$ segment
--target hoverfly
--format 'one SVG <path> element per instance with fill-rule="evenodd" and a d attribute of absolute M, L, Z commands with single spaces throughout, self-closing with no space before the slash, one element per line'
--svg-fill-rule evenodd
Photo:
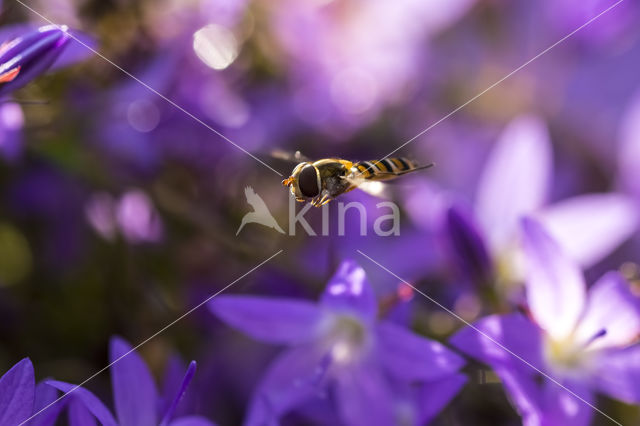
<path fill-rule="evenodd" d="M 357 188 L 372 192 L 364 188 L 369 184 L 374 183 L 379 184 L 383 181 L 390 180 L 412 172 L 432 167 L 434 163 L 421 166 L 406 158 L 398 157 L 372 161 L 355 162 L 338 158 L 329 158 L 312 161 L 304 157 L 297 151 L 292 158 L 299 162 L 292 172 L 290 177 L 282 181 L 283 186 L 288 187 L 298 202 L 309 201 L 314 207 L 320 207 L 342 194 Z M 283 158 L 283 153 L 274 153 L 274 155 Z"/>

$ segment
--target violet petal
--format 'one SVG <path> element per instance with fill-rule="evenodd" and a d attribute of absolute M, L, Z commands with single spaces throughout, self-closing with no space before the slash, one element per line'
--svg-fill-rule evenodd
<path fill-rule="evenodd" d="M 442 378 L 434 382 L 429 382 L 421 386 L 419 393 L 420 418 L 418 424 L 426 424 L 441 412 L 458 393 L 467 381 L 466 375 L 456 373 L 452 375 Z"/>
<path fill-rule="evenodd" d="M 556 339 L 563 339 L 573 330 L 584 307 L 586 294 L 584 279 L 578 267 L 559 247 L 538 222 L 526 218 L 523 222 L 523 243 L 525 252 L 527 301 L 532 315 L 536 322 L 552 337 Z"/>
<path fill-rule="evenodd" d="M 523 116 L 512 121 L 502 133 L 486 164 L 478 186 L 476 200 L 476 214 L 483 229 L 490 233 L 488 237 L 492 249 L 498 249 L 504 246 L 517 230 L 518 222 L 521 217 L 531 213 L 544 204 L 552 165 L 551 145 L 545 124 L 537 117 Z"/>
<path fill-rule="evenodd" d="M 336 378 L 336 395 L 338 411 L 343 423 L 350 426 L 382 426 L 394 424 L 394 418 L 391 393 L 389 386 L 379 369 L 365 364 L 359 365 L 354 365 L 340 373 Z"/>
<path fill-rule="evenodd" d="M 310 345 L 293 348 L 286 351 L 275 359 L 256 388 L 250 404 L 245 425 L 250 426 L 261 426 L 267 424 L 276 424 L 279 417 L 298 405 L 306 401 L 323 396 L 324 388 L 323 377 L 324 373 L 322 363 L 323 354 Z"/>
<path fill-rule="evenodd" d="M 163 417 L 161 424 L 163 426 L 169 423 L 175 412 L 177 405 L 184 394 L 195 373 L 196 367 L 196 361 L 191 361 L 178 390 L 169 407 Z"/>
<path fill-rule="evenodd" d="M 633 343 L 640 335 L 640 298 L 631 293 L 630 284 L 617 272 L 610 272 L 598 280 L 590 289 L 588 293 L 586 307 L 575 333 L 576 338 L 583 342 L 587 342 L 603 329 L 605 334 L 589 343 L 588 349 L 604 348 L 614 346 L 624 346 Z"/>
<path fill-rule="evenodd" d="M 406 329 L 388 322 L 381 322 L 377 327 L 381 359 L 388 372 L 397 379 L 402 381 L 437 380 L 450 375 L 461 368 L 465 364 L 463 359 L 440 343 L 419 336 Z"/>
<path fill-rule="evenodd" d="M 0 424 L 5 425 L 17 425 L 32 415 L 34 406 L 35 392 L 35 382 L 33 366 L 31 362 L 28 358 L 24 358 L 16 364 L 0 378 Z"/>
<path fill-rule="evenodd" d="M 69 405 L 68 413 L 69 425 L 72 426 L 92 426 L 97 425 L 96 419 L 81 400 L 77 398 L 71 398 Z"/>
<path fill-rule="evenodd" d="M 459 208 L 454 206 L 447 211 L 446 218 L 446 226 L 447 234 L 451 243 L 452 254 L 457 262 L 465 273 L 466 277 L 475 283 L 486 284 L 492 275 L 492 266 L 485 242 L 484 238 L 475 224 L 470 217 Z"/>
<path fill-rule="evenodd" d="M 157 391 L 152 377 L 145 363 L 126 341 L 115 336 L 110 342 L 110 362 L 114 363 L 111 367 L 111 374 L 113 394 L 115 409 L 120 426 L 153 426 L 157 425 L 156 414 Z"/>
<path fill-rule="evenodd" d="M 365 272 L 355 261 L 347 260 L 340 265 L 338 270 L 330 280 L 321 298 L 321 304 L 325 307 L 334 311 L 346 311 L 357 315 L 366 321 L 373 321 L 377 312 L 377 304 L 375 296 L 366 276 Z"/>
<path fill-rule="evenodd" d="M 632 235 L 637 228 L 638 216 L 636 204 L 629 197 L 619 194 L 610 193 L 606 194 L 592 194 L 571 198 L 546 208 L 541 213 L 540 220 L 545 227 L 567 255 L 576 261 L 584 267 L 589 267 L 601 260 Z"/>
<path fill-rule="evenodd" d="M 605 352 L 600 355 L 597 362 L 597 372 L 593 379 L 593 385 L 602 392 L 612 397 L 623 401 L 630 404 L 636 404 L 640 403 L 640 367 L 640 344 L 621 350 L 614 350 Z"/>
<path fill-rule="evenodd" d="M 315 304 L 306 301 L 286 299 L 274 299 L 244 296 L 220 296 L 207 303 L 211 312 L 233 327 L 258 340 L 274 343 L 292 343 L 305 341 L 313 337 L 313 331 L 321 317 L 321 312 Z"/>
<path fill-rule="evenodd" d="M 482 319 L 473 324 L 475 328 L 465 327 L 454 335 L 450 341 L 452 345 L 470 356 L 494 367 L 504 365 L 522 364 L 523 362 L 512 354 L 515 354 L 538 368 L 543 367 L 541 344 L 541 330 L 533 323 L 518 313 L 506 315 L 493 315 Z"/>
<path fill-rule="evenodd" d="M 118 426 L 114 418 L 111 413 L 99 399 L 91 392 L 81 387 L 60 381 L 48 380 L 45 383 L 67 394 L 66 398 L 75 398 L 82 402 L 85 406 L 96 418 L 103 426 Z"/>
<path fill-rule="evenodd" d="M 43 382 L 36 385 L 35 393 L 34 414 L 41 412 L 29 422 L 29 426 L 53 426 L 67 401 L 63 399 L 50 406 L 48 406 L 58 399 L 58 390 Z M 43 409 L 45 410 L 40 412 Z"/>

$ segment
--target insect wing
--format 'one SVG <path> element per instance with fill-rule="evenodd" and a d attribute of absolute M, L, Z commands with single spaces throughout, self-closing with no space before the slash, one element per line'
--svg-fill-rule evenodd
<path fill-rule="evenodd" d="M 354 186 L 358 189 L 371 195 L 379 198 L 390 199 L 391 197 L 391 191 L 390 186 L 380 181 L 373 181 L 364 179 L 361 175 L 350 175 L 343 178 L 350 182 Z"/>
<path fill-rule="evenodd" d="M 305 156 L 299 151 L 293 152 L 278 149 L 274 149 L 276 150 L 271 151 L 271 156 L 274 158 L 294 163 L 311 162 L 309 158 Z"/>

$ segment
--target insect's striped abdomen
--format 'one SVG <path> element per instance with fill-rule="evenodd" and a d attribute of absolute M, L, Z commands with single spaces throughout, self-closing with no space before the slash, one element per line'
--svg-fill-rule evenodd
<path fill-rule="evenodd" d="M 385 160 L 397 168 L 393 171 L 396 173 L 402 173 L 410 171 L 416 168 L 416 165 L 411 161 L 405 158 L 401 157 L 394 158 L 389 158 Z"/>
<path fill-rule="evenodd" d="M 398 157 L 396 158 L 388 158 L 381 160 L 359 162 L 354 164 L 353 168 L 357 168 L 358 172 L 366 179 L 388 179 L 398 175 L 406 173 L 413 170 L 415 166 L 413 162 L 405 158 Z"/>

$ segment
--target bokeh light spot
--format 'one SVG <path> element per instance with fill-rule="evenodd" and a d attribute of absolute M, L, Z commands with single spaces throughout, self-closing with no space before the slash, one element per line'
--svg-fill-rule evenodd
<path fill-rule="evenodd" d="M 149 242 L 157 241 L 161 238 L 162 228 L 150 198 L 142 191 L 135 189 L 129 191 L 122 196 L 116 208 L 116 216 L 117 222 L 125 238 L 131 242 L 136 243 L 148 241 Z"/>
<path fill-rule="evenodd" d="M 85 213 L 88 221 L 95 231 L 106 239 L 111 241 L 115 239 L 117 226 L 115 216 L 115 201 L 112 196 L 106 193 L 100 193 L 91 197 L 85 208 Z"/>
<path fill-rule="evenodd" d="M 215 24 L 210 24 L 194 32 L 193 48 L 198 57 L 208 66 L 216 70 L 221 70 L 227 68 L 238 57 L 239 48 L 237 39 L 229 29 Z"/>
<path fill-rule="evenodd" d="M 138 100 L 129 104 L 127 111 L 127 119 L 130 125 L 136 130 L 142 133 L 150 132 L 156 128 L 160 121 L 160 113 L 158 107 L 153 102 L 146 100 Z"/>
<path fill-rule="evenodd" d="M 4 128 L 8 130 L 17 130 L 23 127 L 24 123 L 24 115 L 21 108 L 19 104 L 11 102 L 8 102 L 0 106 L 0 125 Z"/>
<path fill-rule="evenodd" d="M 467 321 L 473 321 L 480 315 L 482 308 L 481 302 L 474 294 L 470 293 L 465 293 L 460 296 L 455 302 L 454 307 L 454 311 L 463 318 Z"/>

